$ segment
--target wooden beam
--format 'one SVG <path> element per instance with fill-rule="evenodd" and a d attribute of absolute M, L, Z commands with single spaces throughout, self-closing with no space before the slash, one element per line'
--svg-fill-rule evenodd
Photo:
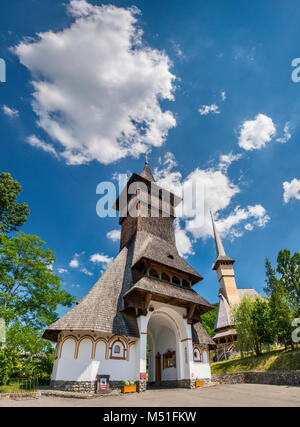
<path fill-rule="evenodd" d="M 151 301 L 152 295 L 152 293 L 147 293 L 146 297 L 144 301 L 144 306 L 142 310 L 141 311 L 142 315 L 146 316 L 147 315 L 149 306 Z"/>
<path fill-rule="evenodd" d="M 190 307 L 187 318 L 187 322 L 188 324 L 192 324 L 192 319 L 196 306 L 196 304 L 192 304 Z"/>
<path fill-rule="evenodd" d="M 148 293 L 146 297 L 145 304 L 145 309 L 148 310 L 152 297 L 152 293 Z"/>

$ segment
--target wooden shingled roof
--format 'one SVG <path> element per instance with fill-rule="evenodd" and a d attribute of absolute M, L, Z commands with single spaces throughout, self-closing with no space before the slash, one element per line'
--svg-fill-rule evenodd
<path fill-rule="evenodd" d="M 201 275 L 194 270 L 179 254 L 175 245 L 168 242 L 166 240 L 145 231 L 139 231 L 137 234 L 133 258 L 133 265 L 137 264 L 142 258 L 150 260 L 169 267 L 180 272 L 184 272 L 193 278 L 195 283 L 203 279 Z"/>
<path fill-rule="evenodd" d="M 131 270 L 132 258 L 134 242 L 129 245 L 124 247 L 86 296 L 81 299 L 78 304 L 56 322 L 49 326 L 43 334 L 43 338 L 56 341 L 59 332 L 63 330 L 74 331 L 76 330 L 101 332 L 109 334 L 118 334 L 130 337 L 139 337 L 139 332 L 135 315 L 128 313 L 124 314 L 120 311 L 124 308 L 123 296 L 130 288 L 133 284 Z"/>
<path fill-rule="evenodd" d="M 162 300 L 163 297 L 166 297 L 165 302 L 172 302 L 176 305 L 181 306 L 186 306 L 192 304 L 190 303 L 201 305 L 203 313 L 212 310 L 214 307 L 196 292 L 192 289 L 187 288 L 183 288 L 182 286 L 169 283 L 150 277 L 146 276 L 141 278 L 138 282 L 131 287 L 124 296 L 126 297 L 132 293 L 136 291 L 145 291 L 151 293 L 153 300 Z"/>
<path fill-rule="evenodd" d="M 135 286 L 132 278 L 132 267 L 139 256 L 146 253 L 150 256 L 150 253 L 141 249 L 141 243 L 146 241 L 144 232 L 137 232 L 130 242 L 121 251 L 86 296 L 81 299 L 78 304 L 61 318 L 47 328 L 43 335 L 43 338 L 56 341 L 59 333 L 63 330 L 72 331 L 92 331 L 110 334 L 118 334 L 133 338 L 140 337 L 134 310 L 124 310 L 125 307 L 124 296 Z M 179 298 L 203 306 L 203 312 L 211 310 L 212 308 L 209 303 L 193 290 L 186 289 L 175 285 L 159 282 L 152 278 L 147 277 L 142 281 L 137 282 L 136 286 L 143 286 L 169 296 L 171 298 L 177 299 Z M 188 269 L 188 264 L 182 259 L 185 268 Z M 154 238 L 156 245 L 160 239 Z M 172 249 L 167 245 L 168 252 Z M 180 260 L 178 253 L 176 259 Z M 194 272 L 193 268 L 189 268 Z"/>
<path fill-rule="evenodd" d="M 194 343 L 208 345 L 210 349 L 211 348 L 215 348 L 216 346 L 215 342 L 213 340 L 209 335 L 203 326 L 200 322 L 198 322 L 193 325 L 192 326 L 192 338 Z"/>

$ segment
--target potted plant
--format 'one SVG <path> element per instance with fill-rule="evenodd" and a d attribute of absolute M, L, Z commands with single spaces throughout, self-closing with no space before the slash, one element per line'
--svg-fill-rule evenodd
<path fill-rule="evenodd" d="M 136 392 L 136 387 L 137 389 L 136 383 L 133 381 L 123 381 L 121 389 L 122 393 L 127 393 Z"/>
<path fill-rule="evenodd" d="M 198 378 L 196 378 L 195 381 L 195 386 L 196 388 L 201 387 L 204 385 L 204 382 Z"/>

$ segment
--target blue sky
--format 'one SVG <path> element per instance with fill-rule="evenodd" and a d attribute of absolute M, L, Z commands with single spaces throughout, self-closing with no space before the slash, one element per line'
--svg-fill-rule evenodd
<path fill-rule="evenodd" d="M 71 3 L 54 0 L 14 0 L 1 4 L 0 25 L 0 57 L 6 61 L 8 82 L 0 84 L 1 171 L 9 171 L 23 186 L 21 199 L 29 203 L 31 214 L 23 229 L 26 233 L 37 234 L 56 252 L 55 272 L 65 270 L 63 286 L 78 297 L 83 296 L 96 281 L 109 260 L 118 254 L 119 242 L 106 237 L 108 232 L 118 229 L 118 220 L 114 218 L 101 219 L 96 215 L 97 184 L 102 181 L 111 181 L 115 173 L 140 172 L 144 164 L 143 152 L 150 152 L 150 166 L 161 183 L 177 185 L 186 182 L 203 182 L 207 189 L 206 211 L 213 210 L 228 255 L 235 259 L 236 280 L 239 287 L 254 287 L 261 293 L 263 289 L 265 256 L 274 262 L 279 249 L 299 250 L 299 212 L 300 202 L 299 143 L 300 84 L 292 81 L 292 60 L 300 56 L 299 43 L 300 8 L 297 1 L 191 1 L 95 1 L 75 0 Z M 195 289 L 212 303 L 218 300 L 218 281 L 211 268 L 216 256 L 209 222 L 200 228 L 195 219 L 190 217 L 193 227 L 181 219 L 177 224 L 177 237 L 181 252 L 204 279 Z"/>

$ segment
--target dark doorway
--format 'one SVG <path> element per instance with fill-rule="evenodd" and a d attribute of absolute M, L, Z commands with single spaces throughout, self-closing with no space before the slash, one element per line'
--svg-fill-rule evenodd
<path fill-rule="evenodd" d="M 161 354 L 159 353 L 158 352 L 156 356 L 155 375 L 156 381 L 156 385 L 160 385 L 161 381 Z"/>

